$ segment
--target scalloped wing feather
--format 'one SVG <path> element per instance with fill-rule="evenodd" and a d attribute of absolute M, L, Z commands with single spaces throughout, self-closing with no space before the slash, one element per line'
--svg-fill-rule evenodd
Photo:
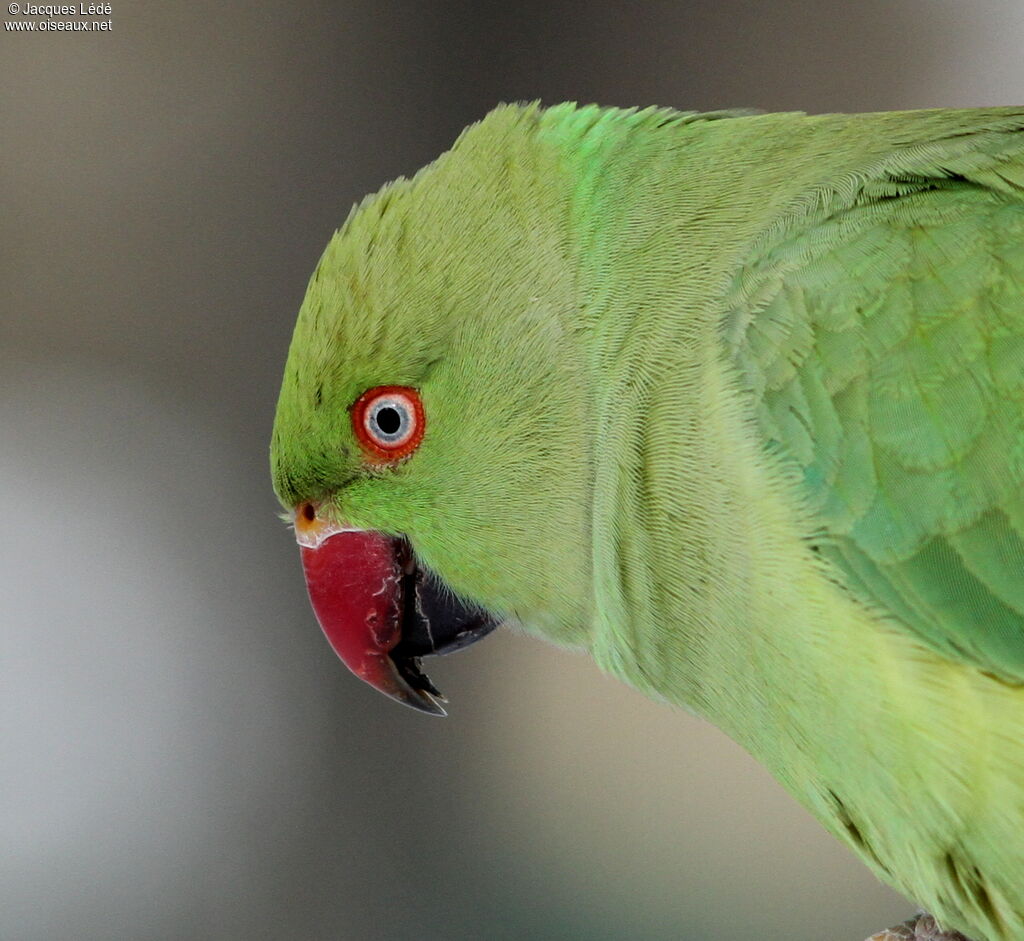
<path fill-rule="evenodd" d="M 987 132 L 950 138 L 944 155 L 941 145 L 904 153 L 862 186 L 857 196 L 824 220 L 777 237 L 737 278 L 728 325 L 731 354 L 755 400 L 756 418 L 767 446 L 782 451 L 801 468 L 801 493 L 820 522 L 819 550 L 833 561 L 851 592 L 886 612 L 935 649 L 1017 683 L 1024 682 L 1024 133 Z"/>

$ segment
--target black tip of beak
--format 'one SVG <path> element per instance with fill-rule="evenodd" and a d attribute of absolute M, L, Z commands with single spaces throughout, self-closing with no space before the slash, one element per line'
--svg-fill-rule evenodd
<path fill-rule="evenodd" d="M 395 686 L 389 695 L 398 702 L 424 713 L 441 717 L 447 716 L 447 712 L 440 703 L 447 701 L 422 671 L 419 657 L 405 658 L 396 658 L 392 655 L 391 660 L 395 674 Z"/>

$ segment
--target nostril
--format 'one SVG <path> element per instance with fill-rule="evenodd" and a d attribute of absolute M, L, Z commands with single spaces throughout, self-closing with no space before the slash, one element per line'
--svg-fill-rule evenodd
<path fill-rule="evenodd" d="M 312 504 L 308 502 L 302 505 L 301 514 L 306 521 L 311 522 L 315 520 L 316 516 L 315 510 Z"/>

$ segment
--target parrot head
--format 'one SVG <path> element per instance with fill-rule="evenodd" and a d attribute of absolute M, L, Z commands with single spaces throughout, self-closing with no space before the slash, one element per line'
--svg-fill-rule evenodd
<path fill-rule="evenodd" d="M 587 631 L 591 444 L 589 395 L 579 343 L 578 281 L 569 231 L 568 191 L 558 171 L 554 151 L 538 143 L 539 110 L 506 106 L 462 134 L 453 149 L 410 180 L 400 179 L 359 205 L 329 243 L 310 281 L 293 334 L 274 424 L 270 456 L 275 490 L 295 530 L 313 609 L 333 648 L 354 673 L 393 698 L 428 713 L 443 715 L 438 692 L 420 669 L 420 657 L 460 649 L 509 620 L 563 642 L 581 644 Z"/>

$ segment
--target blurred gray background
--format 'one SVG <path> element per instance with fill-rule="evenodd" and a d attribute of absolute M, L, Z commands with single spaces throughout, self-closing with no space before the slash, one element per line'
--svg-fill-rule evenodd
<path fill-rule="evenodd" d="M 705 109 L 739 106 L 821 112 L 1024 102 L 1024 9 L 1018 0 L 608 3 L 192 3 L 112 1 L 111 33 L 0 33 L 0 746 L 0 938 L 10 941 L 169 939 L 690 939 L 694 941 L 855 941 L 910 914 L 913 906 L 880 886 L 740 750 L 715 730 L 603 677 L 589 661 L 516 635 L 497 636 L 429 671 L 452 700 L 451 718 L 437 722 L 391 704 L 348 674 L 323 640 L 306 600 L 295 543 L 279 520 L 267 473 L 267 445 L 280 371 L 305 282 L 327 239 L 362 194 L 428 161 L 499 100 L 541 99 Z"/>

